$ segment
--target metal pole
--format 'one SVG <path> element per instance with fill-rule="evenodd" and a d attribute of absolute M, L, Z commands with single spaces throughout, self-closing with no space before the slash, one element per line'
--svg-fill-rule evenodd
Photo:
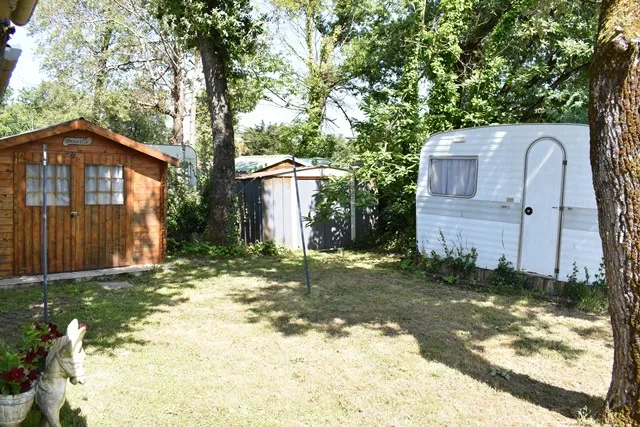
<path fill-rule="evenodd" d="M 42 218 L 43 222 L 42 253 L 43 277 L 44 305 L 44 322 L 48 324 L 48 300 L 47 267 L 47 190 L 46 186 L 47 182 L 47 146 L 46 143 L 43 147 L 42 180 L 43 200 Z"/>
<path fill-rule="evenodd" d="M 305 272 L 307 292 L 310 296 L 311 290 L 307 257 L 306 252 L 306 247 L 304 235 L 304 231 L 301 208 L 297 175 L 296 163 L 294 154 L 292 155 L 293 169 L 295 185 L 297 202 L 299 214 L 299 220 L 303 253 Z"/>

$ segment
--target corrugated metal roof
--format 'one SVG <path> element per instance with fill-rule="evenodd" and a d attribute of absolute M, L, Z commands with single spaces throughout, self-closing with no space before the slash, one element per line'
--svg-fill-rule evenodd
<path fill-rule="evenodd" d="M 331 172 L 348 172 L 344 169 L 331 167 L 326 165 L 318 165 L 316 166 L 310 166 L 298 168 L 296 172 L 301 172 L 313 170 L 318 170 L 319 174 L 310 177 L 315 177 L 324 178 L 335 174 Z M 236 178 L 241 180 L 262 178 L 269 177 L 277 176 L 281 176 L 293 173 L 293 167 L 288 169 L 283 169 L 260 172 L 250 173 L 252 174 L 243 175 Z M 309 176 L 305 176 L 305 178 L 309 178 Z"/>
<path fill-rule="evenodd" d="M 251 173 L 276 164 L 286 160 L 290 160 L 292 156 L 280 155 L 266 155 L 264 156 L 240 156 L 235 159 L 235 172 L 242 174 Z"/>
<path fill-rule="evenodd" d="M 291 155 L 262 155 L 258 156 L 240 156 L 235 159 L 235 169 L 237 174 L 243 174 L 252 173 L 287 160 L 291 160 Z M 330 160 L 323 158 L 296 158 L 296 162 L 303 167 L 318 165 L 330 165 Z"/>

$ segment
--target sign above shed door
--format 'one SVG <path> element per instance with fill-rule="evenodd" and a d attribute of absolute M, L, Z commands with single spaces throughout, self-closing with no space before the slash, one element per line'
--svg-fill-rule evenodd
<path fill-rule="evenodd" d="M 526 157 L 523 212 L 522 216 L 519 267 L 528 272 L 548 276 L 554 276 L 558 258 L 562 197 L 563 189 L 565 153 L 563 147 L 556 140 L 544 138 L 536 141 L 529 147 Z"/>

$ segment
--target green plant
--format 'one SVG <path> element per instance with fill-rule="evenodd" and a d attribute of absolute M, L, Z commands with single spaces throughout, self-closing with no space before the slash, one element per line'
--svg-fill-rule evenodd
<path fill-rule="evenodd" d="M 571 274 L 567 276 L 568 279 L 564 286 L 562 292 L 562 296 L 577 301 L 584 297 L 587 292 L 587 288 L 586 287 L 589 283 L 589 276 L 587 268 L 585 266 L 585 280 L 579 280 L 578 278 L 579 270 L 576 263 L 574 261 Z"/>
<path fill-rule="evenodd" d="M 443 231 L 440 229 L 440 240 L 442 248 L 442 255 L 433 249 L 429 255 L 423 255 L 419 262 L 419 266 L 426 271 L 432 273 L 437 273 L 441 271 L 442 266 L 446 267 L 448 271 L 467 278 L 472 274 L 476 266 L 478 254 L 476 248 L 473 247 L 468 251 L 463 243 L 461 234 L 458 232 L 458 244 L 454 242 L 451 248 L 447 243 Z"/>
<path fill-rule="evenodd" d="M 63 336 L 52 322 L 45 325 L 34 323 L 24 328 L 23 345 L 21 351 L 15 351 L 6 343 L 0 340 L 0 395 L 14 395 L 28 391 L 37 379 L 39 374 L 44 368 L 44 362 L 49 348 L 55 339 Z"/>
<path fill-rule="evenodd" d="M 443 279 L 444 281 L 450 284 L 459 284 L 460 280 L 461 279 L 457 276 L 453 275 L 446 275 L 448 276 L 444 276 Z"/>
<path fill-rule="evenodd" d="M 492 283 L 498 287 L 512 289 L 522 289 L 524 285 L 524 279 L 521 273 L 518 272 L 514 267 L 512 262 L 507 260 L 504 254 L 499 259 L 498 266 L 494 271 L 492 277 Z"/>
<path fill-rule="evenodd" d="M 594 311 L 596 312 L 605 310 L 608 305 L 608 299 L 607 286 L 605 280 L 604 265 L 602 262 L 598 272 L 595 276 L 595 281 L 590 284 L 590 277 L 587 267 L 584 268 L 585 279 L 581 280 L 577 279 L 579 270 L 575 261 L 573 264 L 572 273 L 568 276 L 568 280 L 563 289 L 561 295 L 576 302 L 576 308 L 583 311 Z"/>
<path fill-rule="evenodd" d="M 176 253 L 180 255 L 190 257 L 194 256 L 199 257 L 207 257 L 225 259 L 234 258 L 244 254 L 245 252 L 245 248 L 239 245 L 229 246 L 220 246 L 212 245 L 206 242 L 187 242 L 189 243 L 184 243 Z"/>
<path fill-rule="evenodd" d="M 193 188 L 188 185 L 187 181 L 184 177 L 189 175 L 179 173 L 173 168 L 169 168 L 169 185 L 167 195 L 167 235 L 168 251 L 175 252 L 184 244 L 198 238 L 206 230 L 208 210 L 206 195 Z"/>
<path fill-rule="evenodd" d="M 463 244 L 461 232 L 458 232 L 458 245 L 454 241 L 452 247 L 448 247 L 444 234 L 442 230 L 440 230 L 440 239 L 444 254 L 442 258 L 442 263 L 454 271 L 460 273 L 466 278 L 476 267 L 477 258 L 478 256 L 476 248 L 472 247 L 468 252 Z"/>
<path fill-rule="evenodd" d="M 268 256 L 277 256 L 282 250 L 271 240 L 267 240 L 263 242 L 258 242 L 251 244 L 247 246 L 247 252 L 251 254 L 257 255 Z"/>

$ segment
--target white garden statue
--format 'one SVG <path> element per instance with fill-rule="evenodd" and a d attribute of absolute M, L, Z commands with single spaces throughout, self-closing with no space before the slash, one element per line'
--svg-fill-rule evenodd
<path fill-rule="evenodd" d="M 64 403 L 67 379 L 73 384 L 85 384 L 85 379 L 84 363 L 85 353 L 82 347 L 82 341 L 86 331 L 86 326 L 79 324 L 75 318 L 68 326 L 65 335 L 55 340 L 48 352 L 44 372 L 38 380 L 36 392 L 35 401 L 42 413 L 40 427 L 60 427 L 59 412 Z"/>

